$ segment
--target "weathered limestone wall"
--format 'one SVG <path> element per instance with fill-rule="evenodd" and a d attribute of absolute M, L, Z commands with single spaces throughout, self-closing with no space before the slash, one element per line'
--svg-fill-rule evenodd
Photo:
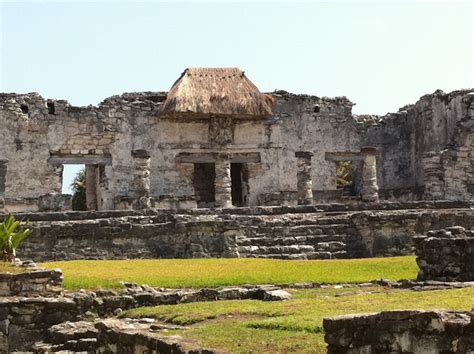
<path fill-rule="evenodd" d="M 5 137 L 0 145 L 0 159 L 9 158 L 6 170 L 0 167 L 0 200 L 2 191 L 1 171 L 6 171 L 4 196 L 7 211 L 34 210 L 51 210 L 48 203 L 39 204 L 39 198 L 46 196 L 52 201 L 62 201 L 62 206 L 52 210 L 64 210 L 68 205 L 67 199 L 55 196 L 61 192 L 62 165 L 66 163 L 85 163 L 95 176 L 95 198 L 90 195 L 91 207 L 101 210 L 134 208 L 136 204 L 137 162 L 131 151 L 146 151 L 149 157 L 145 167 L 149 174 L 145 196 L 145 206 L 158 207 L 191 208 L 196 206 L 194 184 L 194 162 L 215 162 L 219 154 L 229 154 L 231 162 L 244 163 L 246 173 L 245 205 L 297 205 L 297 151 L 312 153 L 311 185 L 315 202 L 332 201 L 341 197 L 341 190 L 336 187 L 336 161 L 326 159 L 326 153 L 359 152 L 369 146 L 375 147 L 377 180 L 380 198 L 422 199 L 426 184 L 430 184 L 424 196 L 432 200 L 430 189 L 441 189 L 445 199 L 464 199 L 472 197 L 472 129 L 473 105 L 467 90 L 446 94 L 439 92 L 424 96 L 414 105 L 384 117 L 355 117 L 351 114 L 352 104 L 346 97 L 330 98 L 293 94 L 276 90 L 272 117 L 268 119 L 195 118 L 189 119 L 160 117 L 160 107 L 167 93 L 131 93 L 108 98 L 97 106 L 73 107 L 67 101 L 45 99 L 37 94 L 0 94 L 0 131 Z M 452 148 L 443 153 L 442 163 L 424 161 L 422 157 L 431 152 L 436 158 L 453 140 L 457 136 Z M 355 164 L 355 177 L 361 178 L 360 164 Z M 182 154 L 195 157 L 193 161 L 179 160 Z M 228 183 L 223 190 L 229 192 Z"/>
<path fill-rule="evenodd" d="M 57 295 L 57 288 L 62 286 L 62 273 L 60 270 L 30 269 L 26 268 L 24 272 L 18 273 L 0 273 L 0 296 L 23 296 L 28 297 Z"/>
<path fill-rule="evenodd" d="M 336 174 L 336 166 L 334 161 L 326 161 L 325 152 L 336 152 L 361 151 L 361 138 L 358 129 L 358 124 L 351 114 L 353 103 L 343 96 L 332 99 L 312 96 L 290 94 L 283 91 L 275 92 L 276 101 L 274 105 L 274 119 L 277 124 L 271 127 L 272 135 L 271 143 L 275 145 L 274 158 L 279 170 L 271 171 L 258 181 L 261 185 L 278 183 L 277 194 L 262 195 L 260 204 L 265 204 L 266 200 L 271 204 L 293 205 L 296 199 L 297 183 L 296 173 L 298 169 L 295 153 L 299 151 L 307 151 L 312 153 L 311 165 L 318 168 L 311 168 L 312 186 L 316 203 L 326 200 L 337 199 Z"/>
<path fill-rule="evenodd" d="M 159 107 L 166 96 L 162 93 L 148 93 L 126 94 L 109 98 L 97 106 L 75 107 L 62 100 L 47 100 L 36 94 L 0 94 L 0 128 L 5 138 L 0 145 L 0 156 L 6 156 L 11 160 L 6 176 L 5 196 L 8 211 L 39 210 L 38 200 L 41 196 L 61 193 L 62 163 L 85 163 L 90 171 L 90 180 L 95 179 L 97 187 L 96 198 L 89 197 L 91 208 L 97 205 L 98 210 L 114 208 L 132 208 L 136 186 L 136 162 L 130 151 L 144 150 L 149 154 L 150 206 L 163 206 L 190 207 L 194 198 L 193 164 L 177 162 L 177 156 L 182 153 L 193 154 L 257 154 L 260 160 L 246 162 L 248 173 L 248 204 L 297 204 L 296 161 L 295 152 L 304 149 L 315 153 L 315 162 L 320 168 L 312 170 L 313 188 L 321 191 L 336 190 L 334 162 L 324 161 L 325 151 L 359 151 L 359 137 L 351 111 L 352 104 L 345 98 L 333 99 L 292 95 L 285 92 L 276 93 L 275 115 L 272 119 L 264 120 L 199 119 L 191 120 L 161 119 L 159 115 Z"/>
<path fill-rule="evenodd" d="M 471 230 L 458 226 L 445 229 L 428 232 L 426 236 L 421 236 L 414 238 L 416 247 L 417 261 L 420 268 L 418 275 L 418 280 L 457 281 L 474 281 L 474 229 Z"/>
<path fill-rule="evenodd" d="M 381 195 L 385 198 L 401 198 L 414 200 L 422 198 L 426 184 L 428 184 L 427 189 L 440 187 L 429 187 L 430 183 L 436 182 L 436 176 L 431 178 L 429 170 L 433 168 L 431 161 L 423 161 L 424 154 L 431 153 L 437 155 L 451 144 L 458 135 L 459 124 L 473 115 L 469 100 L 471 89 L 447 94 L 441 91 L 421 97 L 417 103 L 401 108 L 399 112 L 389 114 L 383 117 L 373 117 L 377 124 L 368 126 L 364 141 L 365 145 L 378 147 L 378 179 Z M 456 198 L 460 185 L 453 185 L 453 193 L 448 193 L 444 197 L 448 199 Z M 436 198 L 443 199 L 436 195 L 424 196 L 430 199 Z M 462 148 L 460 153 L 463 157 L 465 152 Z M 468 159 L 472 160 L 472 155 L 468 155 Z M 469 151 L 472 146 L 468 144 Z"/>
<path fill-rule="evenodd" d="M 328 211 L 340 211 L 335 215 L 319 211 L 313 206 L 223 209 L 219 212 L 200 210 L 177 212 L 173 210 L 138 212 L 122 211 L 87 213 L 44 213 L 17 215 L 29 219 L 34 231 L 33 235 L 24 242 L 21 251 L 22 257 L 29 257 L 38 261 L 72 259 L 172 258 L 238 257 L 301 259 L 356 258 L 363 257 L 412 254 L 413 250 L 412 237 L 437 229 L 454 225 L 463 225 L 469 228 L 474 227 L 474 211 L 467 209 L 442 210 L 443 204 L 425 203 L 420 210 L 399 210 L 345 211 L 343 205 L 326 205 Z M 372 204 L 361 204 L 361 208 L 372 208 Z"/>
<path fill-rule="evenodd" d="M 15 161 L 7 171 L 5 196 L 8 210 L 38 210 L 38 197 L 52 193 L 61 193 L 62 161 L 68 158 L 73 160 L 68 163 L 95 163 L 111 157 L 111 169 L 105 169 L 107 183 L 103 186 L 102 197 L 107 196 L 107 190 L 115 191 L 113 197 L 118 197 L 122 190 L 128 190 L 133 178 L 131 151 L 135 146 L 133 137 L 141 136 L 141 132 L 146 131 L 153 122 L 148 122 L 149 116 L 156 114 L 157 106 L 153 100 L 160 100 L 159 94 L 148 96 L 144 94 L 131 97 L 124 95 L 120 99 L 112 97 L 97 107 L 72 107 L 68 102 L 60 100 L 46 100 L 37 94 L 18 95 L 12 94 L 1 94 L 0 99 L 0 115 L 1 129 L 5 139 L 0 146 L 0 156 L 10 156 L 11 161 Z M 103 198 L 97 202 L 99 210 L 110 205 L 110 201 Z M 55 157 L 61 162 L 54 161 Z"/>
<path fill-rule="evenodd" d="M 436 211 L 432 210 L 411 210 L 367 212 L 363 212 L 354 214 L 351 219 L 366 247 L 370 256 L 374 257 L 393 256 L 413 254 L 415 250 L 414 238 L 420 235 L 426 234 L 429 230 L 435 230 L 448 227 L 455 225 L 459 225 L 469 229 L 474 227 L 474 213 L 470 210 L 466 209 L 462 210 L 441 210 Z"/>
<path fill-rule="evenodd" d="M 469 353 L 474 350 L 474 312 L 434 311 L 407 310 L 403 311 L 385 311 L 377 314 L 355 315 L 347 315 L 323 319 L 323 326 L 326 333 L 325 338 L 328 354 L 343 353 L 359 354 L 372 353 Z"/>

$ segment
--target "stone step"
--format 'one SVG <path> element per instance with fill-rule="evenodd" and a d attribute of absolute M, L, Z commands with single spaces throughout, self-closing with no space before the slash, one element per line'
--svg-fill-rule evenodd
<path fill-rule="evenodd" d="M 315 245 L 299 245 L 295 244 L 289 245 L 282 245 L 260 246 L 251 245 L 249 246 L 240 246 L 236 249 L 240 252 L 238 253 L 247 254 L 263 255 L 266 254 L 296 254 L 303 253 L 307 254 L 315 252 L 335 252 L 344 251 L 346 247 L 345 243 L 341 242 L 322 242 Z"/>
<path fill-rule="evenodd" d="M 48 329 L 50 340 L 53 344 L 62 344 L 71 341 L 75 341 L 83 339 L 89 339 L 97 337 L 98 331 L 94 326 L 93 322 L 83 321 L 79 321 L 75 322 L 67 322 L 61 323 L 57 325 L 52 326 Z"/>
<path fill-rule="evenodd" d="M 97 342 L 97 338 L 83 338 L 76 340 L 70 340 L 64 343 L 56 344 L 45 342 L 37 342 L 32 345 L 33 352 L 36 353 L 96 353 L 97 348 L 98 346 Z"/>
<path fill-rule="evenodd" d="M 314 247 L 305 245 L 285 245 L 263 246 L 256 246 L 250 245 L 252 246 L 241 246 L 237 248 L 239 252 L 247 254 L 271 254 L 275 253 L 288 254 L 305 253 L 314 252 Z"/>
<path fill-rule="evenodd" d="M 328 259 L 342 259 L 347 258 L 347 253 L 344 251 L 339 251 L 337 252 L 312 252 L 308 253 L 286 254 L 240 254 L 240 258 L 249 258 L 270 259 L 278 259 L 305 260 Z"/>
<path fill-rule="evenodd" d="M 271 219 L 267 220 L 263 219 L 259 219 L 241 220 L 240 222 L 245 224 L 257 226 L 262 225 L 267 225 L 272 227 L 283 226 L 289 226 L 294 227 L 296 226 L 329 225 L 335 224 L 346 225 L 348 226 L 352 224 L 351 220 L 347 218 L 337 218 L 319 219 L 317 218 L 292 220 L 281 218 L 279 219 Z"/>
<path fill-rule="evenodd" d="M 251 229 L 258 235 L 276 234 L 285 235 L 318 235 L 327 234 L 348 233 L 352 234 L 358 232 L 355 228 L 342 224 L 332 224 L 328 225 L 309 225 L 287 226 L 270 226 L 266 225 L 262 226 L 254 227 Z"/>
<path fill-rule="evenodd" d="M 272 237 L 264 237 L 268 235 L 263 235 L 259 237 L 245 238 L 247 237 L 238 237 L 236 240 L 236 244 L 239 246 L 260 246 L 283 245 L 289 245 L 293 244 L 304 245 L 315 245 L 321 242 L 346 242 L 348 238 L 347 235 L 339 235 L 322 235 L 300 236 Z"/>

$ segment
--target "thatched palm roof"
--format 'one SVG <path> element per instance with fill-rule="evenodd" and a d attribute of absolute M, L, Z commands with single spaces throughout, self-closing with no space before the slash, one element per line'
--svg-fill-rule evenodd
<path fill-rule="evenodd" d="M 266 117 L 272 115 L 272 106 L 273 98 L 269 95 L 261 93 L 258 89 L 245 75 L 239 68 L 187 68 L 169 91 L 161 110 L 161 115 L 178 116 L 198 116 L 202 117 L 219 116 L 250 117 Z"/>

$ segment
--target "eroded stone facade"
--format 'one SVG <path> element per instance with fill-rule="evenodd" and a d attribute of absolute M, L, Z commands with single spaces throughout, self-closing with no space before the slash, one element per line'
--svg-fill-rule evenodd
<path fill-rule="evenodd" d="M 420 269 L 418 276 L 418 280 L 455 281 L 474 281 L 474 231 L 460 226 L 455 226 L 444 229 L 432 231 L 428 232 L 426 236 L 420 236 L 415 238 L 417 262 Z"/>
<path fill-rule="evenodd" d="M 352 104 L 346 97 L 330 98 L 291 94 L 284 91 L 276 91 L 271 94 L 273 115 L 269 117 L 200 117 L 198 113 L 186 118 L 161 114 L 160 109 L 167 96 L 164 92 L 129 93 L 108 98 L 97 106 L 76 107 L 63 100 L 47 100 L 37 94 L 0 94 L 0 129 L 4 138 L 0 144 L 0 202 L 4 198 L 7 212 L 70 209 L 70 198 L 61 195 L 63 165 L 68 164 L 86 164 L 88 173 L 88 209 L 93 210 L 156 208 L 194 208 L 198 206 L 220 206 L 291 205 L 343 200 L 343 191 L 337 183 L 336 163 L 339 159 L 352 161 L 353 180 L 349 197 L 361 197 L 369 202 L 384 199 L 471 199 L 473 191 L 472 122 L 474 115 L 473 91 L 458 91 L 448 94 L 440 92 L 424 96 L 414 105 L 384 117 L 356 116 L 351 114 Z M 312 159 L 301 157 L 303 152 Z"/>
<path fill-rule="evenodd" d="M 363 354 L 369 353 L 471 353 L 474 349 L 474 312 L 405 310 L 407 311 L 386 311 L 374 314 L 347 315 L 323 319 L 323 324 L 327 346 L 328 354 L 343 353 Z"/>

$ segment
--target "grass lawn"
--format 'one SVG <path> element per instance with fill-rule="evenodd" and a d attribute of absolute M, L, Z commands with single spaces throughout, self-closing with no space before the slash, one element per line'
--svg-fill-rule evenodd
<path fill-rule="evenodd" d="M 26 272 L 27 270 L 27 269 L 22 267 L 18 267 L 13 264 L 9 262 L 6 262 L 0 261 L 0 272 L 19 273 Z"/>
<path fill-rule="evenodd" d="M 145 260 L 88 260 L 53 262 L 41 264 L 47 268 L 62 268 L 64 275 L 64 288 L 69 289 L 116 288 L 120 287 L 119 281 L 126 281 L 158 287 L 167 287 L 171 288 L 188 287 L 194 288 L 249 284 L 277 284 L 307 282 L 338 283 L 363 282 L 383 278 L 394 280 L 416 278 L 418 268 L 413 256 L 404 257 L 339 260 L 310 260 L 306 261 L 290 260 L 255 259 L 167 259 Z"/>
<path fill-rule="evenodd" d="M 236 353 L 246 352 L 265 353 L 326 353 L 322 324 L 322 318 L 330 316 L 353 313 L 366 313 L 394 309 L 446 309 L 469 310 L 474 307 L 474 288 L 419 292 L 404 290 L 390 290 L 375 286 L 370 288 L 316 289 L 292 290 L 294 299 L 286 302 L 265 302 L 250 300 L 195 303 L 167 306 L 147 307 L 130 310 L 123 313 L 121 317 L 154 317 L 164 322 L 189 326 L 188 330 L 168 331 L 169 334 L 178 334 L 184 337 L 195 340 L 204 346 Z"/>

